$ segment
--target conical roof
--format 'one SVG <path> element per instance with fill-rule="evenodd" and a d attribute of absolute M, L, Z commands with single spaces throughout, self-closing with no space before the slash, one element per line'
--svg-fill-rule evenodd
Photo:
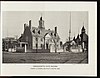
<path fill-rule="evenodd" d="M 84 26 L 83 25 L 82 30 L 85 30 Z"/>
<path fill-rule="evenodd" d="M 42 16 L 41 15 L 40 20 L 42 20 Z"/>

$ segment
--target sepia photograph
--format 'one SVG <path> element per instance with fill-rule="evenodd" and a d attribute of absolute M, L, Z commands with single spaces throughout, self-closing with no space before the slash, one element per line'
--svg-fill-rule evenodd
<path fill-rule="evenodd" d="M 2 27 L 3 31 L 2 38 L 2 55 L 3 53 L 2 59 L 3 57 L 3 63 L 69 63 L 84 64 L 88 64 L 88 22 L 88 11 L 5 11 L 3 12 L 2 13 L 2 22 L 3 20 Z"/>

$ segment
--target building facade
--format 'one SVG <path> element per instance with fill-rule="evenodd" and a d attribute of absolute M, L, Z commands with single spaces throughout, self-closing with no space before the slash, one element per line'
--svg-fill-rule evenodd
<path fill-rule="evenodd" d="M 19 40 L 19 44 L 20 46 L 18 47 L 25 47 L 26 44 L 27 50 L 34 50 L 32 49 L 36 50 L 35 49 L 38 50 L 44 51 L 45 50 L 50 50 L 50 52 L 57 52 L 58 49 L 59 51 L 60 45 L 60 41 L 61 43 L 60 38 L 57 32 L 57 27 L 55 27 L 55 30 L 45 29 L 43 17 L 42 19 L 42 15 L 39 20 L 39 26 L 37 27 L 32 26 L 31 23 L 31 19 L 29 22 L 29 26 L 28 24 L 24 24 L 24 31 L 22 35 L 20 36 Z"/>
<path fill-rule="evenodd" d="M 5 37 L 7 38 L 3 38 L 2 41 L 2 51 L 6 51 L 9 52 L 7 51 L 11 52 L 9 51 L 14 52 L 16 51 L 17 43 L 17 39 L 16 39 L 12 37 Z"/>

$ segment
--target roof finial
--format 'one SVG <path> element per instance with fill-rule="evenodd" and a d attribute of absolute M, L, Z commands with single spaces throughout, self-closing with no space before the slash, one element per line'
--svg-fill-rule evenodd
<path fill-rule="evenodd" d="M 83 24 L 82 30 L 86 29 L 84 27 L 84 21 Z"/>
<path fill-rule="evenodd" d="M 42 12 L 41 15 L 40 20 L 42 20 Z"/>
<path fill-rule="evenodd" d="M 84 23 L 83 21 L 83 25 L 84 27 Z"/>

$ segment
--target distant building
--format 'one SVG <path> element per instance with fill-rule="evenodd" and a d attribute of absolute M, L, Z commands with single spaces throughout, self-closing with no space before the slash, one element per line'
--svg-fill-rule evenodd
<path fill-rule="evenodd" d="M 85 32 L 85 30 L 84 25 L 81 30 L 81 34 L 80 35 L 78 34 L 76 39 L 74 36 L 73 40 L 67 41 L 63 44 L 63 51 L 66 52 L 84 52 L 85 50 L 88 51 L 88 36 Z"/>
<path fill-rule="evenodd" d="M 17 41 L 18 40 L 12 37 L 5 37 L 7 38 L 3 38 L 2 41 L 2 50 L 5 51 L 14 51 L 12 52 L 16 51 Z"/>
<path fill-rule="evenodd" d="M 31 20 L 29 21 L 29 25 L 25 24 L 24 25 L 24 31 L 22 35 L 20 36 L 19 41 L 19 47 L 25 47 L 26 44 L 27 50 L 30 50 L 37 49 L 34 51 L 39 50 L 43 51 L 46 50 L 50 50 L 50 52 L 54 52 L 60 48 L 60 43 L 61 45 L 60 40 L 60 38 L 57 32 L 57 27 L 55 27 L 55 30 L 45 29 L 44 23 L 44 19 L 43 21 L 42 17 L 40 17 L 39 22 L 39 26 L 37 27 L 32 26 L 31 24 Z"/>

